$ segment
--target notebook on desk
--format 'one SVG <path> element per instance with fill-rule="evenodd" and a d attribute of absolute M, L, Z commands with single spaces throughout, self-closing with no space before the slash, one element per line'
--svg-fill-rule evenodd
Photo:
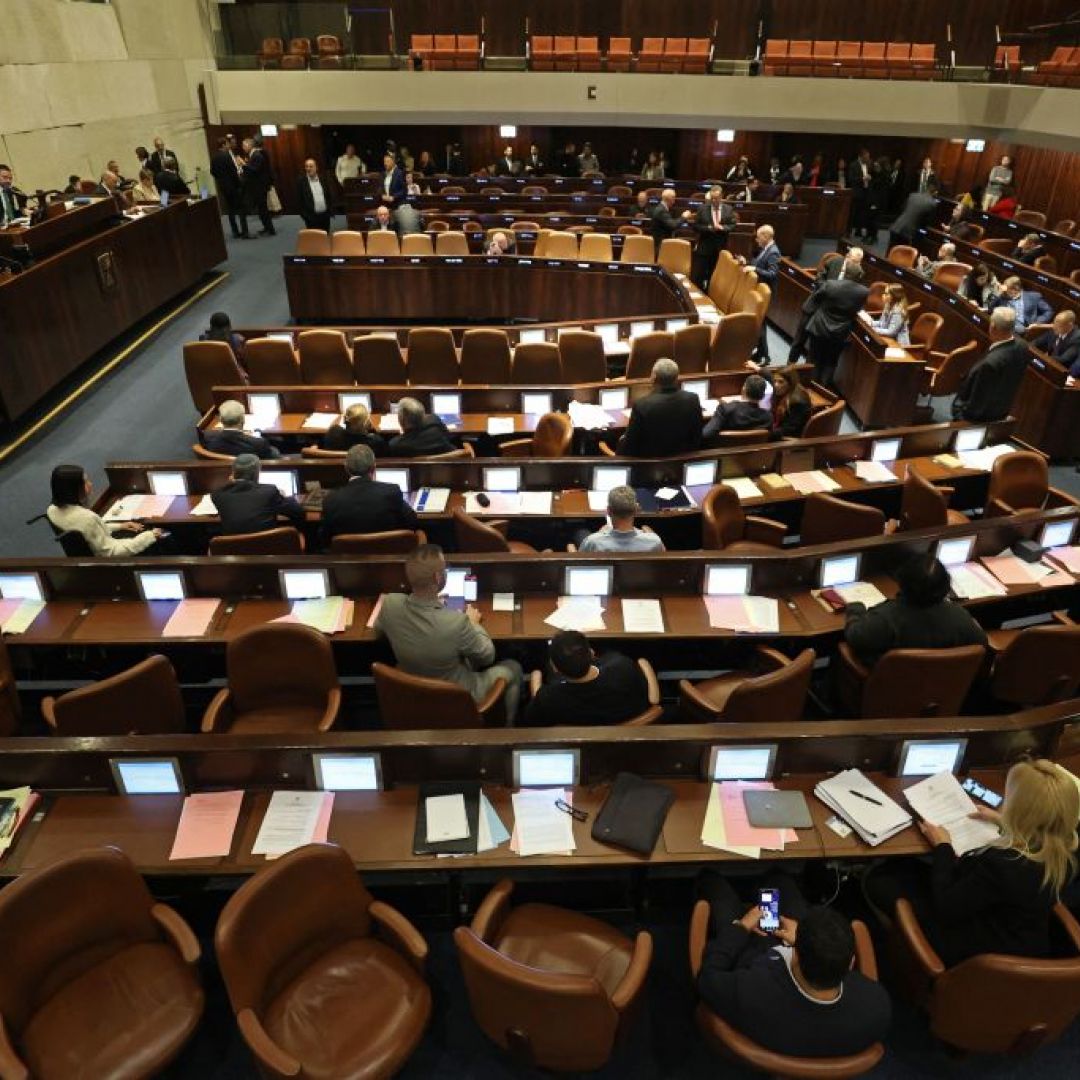
<path fill-rule="evenodd" d="M 914 819 L 858 769 L 849 769 L 816 784 L 815 795 L 854 829 L 869 846 L 876 846 L 909 827 Z"/>
<path fill-rule="evenodd" d="M 439 782 L 420 785 L 418 796 L 416 820 L 413 841 L 413 854 L 476 854 L 478 839 L 481 785 L 476 782 Z M 469 833 L 464 837 L 440 841 L 428 838 L 437 832 L 440 824 L 433 817 L 429 831 L 429 799 L 441 801 L 431 804 L 433 812 L 442 806 L 441 800 L 448 796 L 460 796 L 464 804 L 465 825 Z"/>

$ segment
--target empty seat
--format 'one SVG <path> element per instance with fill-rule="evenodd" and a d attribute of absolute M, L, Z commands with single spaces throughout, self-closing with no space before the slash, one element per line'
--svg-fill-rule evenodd
<path fill-rule="evenodd" d="M 418 546 L 427 543 L 426 534 L 421 530 L 398 529 L 366 534 L 337 534 L 331 539 L 330 550 L 331 554 L 374 555 L 409 554 Z"/>
<path fill-rule="evenodd" d="M 456 48 L 454 58 L 454 70 L 478 70 L 481 64 L 483 50 L 479 34 L 458 34 L 456 40 Z"/>
<path fill-rule="evenodd" d="M 760 331 L 755 317 L 748 313 L 734 313 L 722 318 L 712 338 L 707 370 L 711 372 L 745 368 L 758 344 Z"/>
<path fill-rule="evenodd" d="M 263 337 L 250 339 L 246 342 L 244 353 L 245 364 L 251 383 L 257 386 L 291 386 L 300 382 L 299 364 L 291 342 L 278 338 Z"/>
<path fill-rule="evenodd" d="M 548 237 L 544 250 L 544 257 L 551 259 L 574 259 L 578 257 L 578 237 L 574 232 L 566 231 L 552 231 Z"/>
<path fill-rule="evenodd" d="M 945 396 L 955 394 L 975 363 L 980 359 L 980 350 L 977 342 L 972 340 L 943 355 L 935 354 L 930 357 L 931 364 L 924 368 L 924 375 L 922 391 L 932 397 Z"/>
<path fill-rule="evenodd" d="M 858 41 L 838 41 L 836 56 L 836 74 L 847 77 L 858 77 L 862 75 L 861 60 L 861 49 L 862 43 Z"/>
<path fill-rule="evenodd" d="M 794 722 L 802 719 L 815 657 L 814 649 L 805 649 L 793 661 L 773 648 L 759 646 L 757 650 L 758 671 L 735 671 L 694 684 L 684 679 L 679 682 L 681 717 L 688 723 L 735 722 Z"/>
<path fill-rule="evenodd" d="M 456 546 L 459 552 L 535 554 L 535 550 L 532 546 L 522 542 L 507 540 L 508 523 L 504 520 L 493 520 L 482 522 L 456 507 L 452 513 Z"/>
<path fill-rule="evenodd" d="M 347 385 L 353 383 L 354 377 L 350 354 L 344 333 L 338 330 L 320 329 L 300 332 L 298 338 L 301 378 L 306 385 Z"/>
<path fill-rule="evenodd" d="M 669 238 L 661 241 L 657 259 L 657 263 L 673 274 L 681 275 L 685 277 L 689 275 L 691 266 L 692 250 L 689 241 L 676 238 Z"/>
<path fill-rule="evenodd" d="M 949 290 L 956 291 L 965 277 L 971 272 L 972 268 L 969 264 L 957 261 L 942 260 L 938 263 L 934 270 L 932 280 L 936 283 Z"/>
<path fill-rule="evenodd" d="M 900 245 L 893 245 L 889 250 L 887 256 L 887 261 L 894 265 L 910 269 L 914 267 L 918 259 L 919 253 L 917 249 L 912 246 L 899 244 Z"/>
<path fill-rule="evenodd" d="M 807 76 L 812 74 L 813 67 L 812 62 L 812 54 L 813 42 L 809 40 L 789 40 L 786 74 L 790 76 Z"/>
<path fill-rule="evenodd" d="M 331 235 L 331 254 L 335 256 L 364 256 L 366 252 L 363 232 L 351 230 L 342 230 Z"/>
<path fill-rule="evenodd" d="M 813 493 L 806 497 L 800 531 L 800 541 L 802 545 L 809 546 L 882 535 L 884 530 L 885 521 L 883 512 L 876 507 L 866 506 L 821 493 Z"/>
<path fill-rule="evenodd" d="M 460 357 L 460 377 L 463 384 L 504 384 L 510 381 L 511 353 L 508 335 L 505 330 L 489 328 L 466 330 L 463 335 Z"/>
<path fill-rule="evenodd" d="M 554 70 L 554 38 L 549 35 L 532 35 L 530 39 L 530 65 L 533 70 L 549 71 Z"/>
<path fill-rule="evenodd" d="M 1055 703 L 1075 697 L 1080 686 L 1080 625 L 1061 615 L 1060 621 L 1047 625 L 1032 626 L 1019 630 L 998 630 L 989 632 L 990 643 L 996 654 L 990 678 L 989 691 L 994 700 L 1022 709 Z"/>
<path fill-rule="evenodd" d="M 944 318 L 936 312 L 923 312 L 917 316 L 911 326 L 909 334 L 910 344 L 904 348 L 914 356 L 928 355 L 932 352 L 938 336 L 944 324 Z"/>
<path fill-rule="evenodd" d="M 660 359 L 673 359 L 674 349 L 674 338 L 672 333 L 667 331 L 654 331 L 649 333 L 636 335 L 631 338 L 630 349 L 624 377 L 630 379 L 651 377 L 653 364 Z"/>
<path fill-rule="evenodd" d="M 216 406 L 212 391 L 214 386 L 242 386 L 247 380 L 230 345 L 221 341 L 186 342 L 183 347 L 183 359 L 186 379 L 193 404 L 198 413 L 202 416 Z"/>
<path fill-rule="evenodd" d="M 1011 515 L 1027 510 L 1040 510 L 1048 507 L 1080 505 L 1077 499 L 1061 490 L 1049 486 L 1047 461 L 1043 455 L 1032 451 L 1018 451 L 998 457 L 992 465 L 985 514 L 989 516 Z"/>
<path fill-rule="evenodd" d="M 661 70 L 671 73 L 678 73 L 682 71 L 686 56 L 687 48 L 687 41 L 686 37 L 676 38 L 665 38 L 664 52 L 661 63 Z"/>
<path fill-rule="evenodd" d="M 719 482 L 709 490 L 702 501 L 702 548 L 706 550 L 723 550 L 733 554 L 746 553 L 770 553 L 783 546 L 786 528 L 782 523 L 766 518 L 745 514 L 735 488 Z"/>
<path fill-rule="evenodd" d="M 430 58 L 430 67 L 435 70 L 453 70 L 456 58 L 457 44 L 456 34 L 434 34 L 433 39 L 433 48 Z"/>
<path fill-rule="evenodd" d="M 460 368 L 452 332 L 445 327 L 411 328 L 408 339 L 408 380 L 411 385 L 423 385 L 442 386 L 457 385 L 460 380 Z"/>
<path fill-rule="evenodd" d="M 576 70 L 576 40 L 574 36 L 568 35 L 556 35 L 554 39 L 553 47 L 554 55 L 554 69 L 561 71 L 571 71 Z"/>
<path fill-rule="evenodd" d="M 623 242 L 620 257 L 620 262 L 627 263 L 645 263 L 652 264 L 655 260 L 655 245 L 651 236 L 624 234 L 625 238 Z"/>
<path fill-rule="evenodd" d="M 377 230 L 373 229 L 368 231 L 366 242 L 367 255 L 378 257 L 396 256 L 400 254 L 400 243 L 397 233 L 389 230 Z"/>
<path fill-rule="evenodd" d="M 559 383 L 561 376 L 560 354 L 558 345 L 548 342 L 532 342 L 524 344 L 519 344 L 515 347 L 511 367 L 510 382 L 517 385 L 550 386 Z"/>
<path fill-rule="evenodd" d="M 1040 229 L 1044 228 L 1046 223 L 1046 216 L 1043 212 L 1026 209 L 1020 209 L 1014 214 L 1014 219 L 1017 223 L 1029 226 L 1033 228 Z"/>
<path fill-rule="evenodd" d="M 602 382 L 606 379 L 607 372 L 603 338 L 598 333 L 580 330 L 566 330 L 559 334 L 558 343 L 561 372 L 560 382 L 571 384 Z"/>
<path fill-rule="evenodd" d="M 610 37 L 605 60 L 606 70 L 626 72 L 630 70 L 632 56 L 631 37 Z"/>
<path fill-rule="evenodd" d="M 830 77 L 837 73 L 837 53 L 838 43 L 833 40 L 814 40 L 812 51 L 813 64 L 812 72 L 815 77 Z"/>
<path fill-rule="evenodd" d="M 585 72 L 601 71 L 601 56 L 597 36 L 578 36 L 576 40 L 576 54 L 577 70 Z"/>
<path fill-rule="evenodd" d="M 429 256 L 433 254 L 433 246 L 431 236 L 425 233 L 411 233 L 402 237 L 400 243 L 400 255 L 405 256 Z"/>
<path fill-rule="evenodd" d="M 682 374 L 701 373 L 707 371 L 713 334 L 712 327 L 704 322 L 687 326 L 673 333 L 673 357 Z"/>
<path fill-rule="evenodd" d="M 437 233 L 435 240 L 435 254 L 441 256 L 463 256 L 468 255 L 470 251 L 467 238 L 463 231 L 445 231 Z"/>
<path fill-rule="evenodd" d="M 523 456 L 539 458 L 564 457 L 571 451 L 574 431 L 573 423 L 567 413 L 552 412 L 544 415 L 538 419 L 534 433 L 530 438 L 501 442 L 498 449 L 501 456 Z"/>
<path fill-rule="evenodd" d="M 910 60 L 911 66 L 918 77 L 933 77 L 936 64 L 936 46 L 932 43 L 913 43 Z"/>
<path fill-rule="evenodd" d="M 704 74 L 708 71 L 712 56 L 712 44 L 708 38 L 689 38 L 687 44 L 687 49 L 683 64 L 683 73 L 690 74 Z"/>
<path fill-rule="evenodd" d="M 580 259 L 588 261 L 612 262 L 613 258 L 611 238 L 609 234 L 601 233 L 582 234 L 578 255 Z"/>
<path fill-rule="evenodd" d="M 805 439 L 838 435 L 842 423 L 845 407 L 844 399 L 839 399 L 831 405 L 813 414 L 804 428 L 801 438 Z"/>
<path fill-rule="evenodd" d="M 330 256 L 332 251 L 330 235 L 324 230 L 306 228 L 299 230 L 295 254 L 302 256 Z"/>
<path fill-rule="evenodd" d="M 252 533 L 234 534 L 211 537 L 209 551 L 210 556 L 290 556 L 303 554 L 305 547 L 303 536 L 296 528 L 287 525 Z"/>
<path fill-rule="evenodd" d="M 902 491 L 900 514 L 896 526 L 896 531 L 906 531 L 929 528 L 941 528 L 949 526 L 967 524 L 969 520 L 962 512 L 948 509 L 948 501 L 954 489 L 934 485 L 909 464 L 906 468 L 905 480 Z"/>
<path fill-rule="evenodd" d="M 764 75 L 769 76 L 786 74 L 788 39 L 767 39 L 763 56 L 764 64 Z"/>
<path fill-rule="evenodd" d="M 665 43 L 665 39 L 661 37 L 645 37 L 638 52 L 637 71 L 642 72 L 660 72 L 662 63 Z"/>
<path fill-rule="evenodd" d="M 875 42 L 866 41 L 862 42 L 861 60 L 863 77 L 872 78 L 883 78 L 887 75 L 886 55 L 886 46 L 884 42 Z"/>
<path fill-rule="evenodd" d="M 359 383 L 366 386 L 378 385 L 403 386 L 407 383 L 406 364 L 396 334 L 373 334 L 355 337 L 353 341 L 353 354 L 354 376 Z"/>

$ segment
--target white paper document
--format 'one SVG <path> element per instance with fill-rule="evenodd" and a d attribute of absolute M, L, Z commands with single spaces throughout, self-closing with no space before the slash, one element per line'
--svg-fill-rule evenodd
<path fill-rule="evenodd" d="M 656 599 L 621 599 L 621 605 L 624 630 L 629 633 L 652 633 L 663 634 L 665 630 L 662 609 L 660 601 Z"/>
<path fill-rule="evenodd" d="M 461 793 L 429 797 L 425 800 L 426 808 L 427 842 L 432 843 L 465 839 L 470 835 L 464 797 Z"/>
<path fill-rule="evenodd" d="M 400 433 L 401 429 L 397 415 L 392 413 L 384 413 L 379 420 L 379 432 Z"/>
<path fill-rule="evenodd" d="M 887 597 L 872 583 L 859 581 L 835 587 L 836 591 L 846 603 L 861 603 L 870 608 L 887 601 Z"/>
<path fill-rule="evenodd" d="M 188 513 L 192 516 L 200 517 L 203 516 L 216 516 L 218 512 L 210 494 L 205 494 L 199 501 Z"/>
<path fill-rule="evenodd" d="M 515 430 L 515 417 L 489 416 L 487 420 L 487 435 L 498 435 L 513 434 Z"/>
<path fill-rule="evenodd" d="M 467 492 L 465 496 L 465 509 L 467 513 L 477 515 L 514 515 L 522 512 L 522 493 L 514 492 L 487 492 L 488 503 L 486 507 L 481 505 L 478 500 L 478 492 Z"/>
<path fill-rule="evenodd" d="M 492 599 L 492 611 L 512 612 L 515 608 L 515 593 L 494 593 Z"/>
<path fill-rule="evenodd" d="M 328 429 L 339 420 L 341 414 L 334 412 L 314 412 L 305 418 L 302 424 L 302 429 L 324 431 Z"/>
<path fill-rule="evenodd" d="M 551 491 L 526 491 L 520 493 L 520 512 L 524 514 L 541 515 L 550 515 L 554 496 Z"/>
<path fill-rule="evenodd" d="M 679 489 L 668 487 L 661 487 L 655 491 L 656 497 L 667 502 L 679 494 Z"/>
<path fill-rule="evenodd" d="M 811 471 L 785 473 L 784 477 L 800 494 L 807 495 L 817 492 L 828 492 L 838 490 L 840 485 L 820 469 Z"/>
<path fill-rule="evenodd" d="M 912 824 L 911 816 L 858 769 L 853 767 L 815 785 L 815 795 L 854 828 L 861 838 L 871 846 L 875 846 L 895 835 Z"/>
<path fill-rule="evenodd" d="M 512 795 L 519 854 L 523 856 L 566 853 L 575 849 L 571 815 L 557 809 L 555 803 L 560 800 L 566 801 L 566 792 L 562 789 L 521 790 Z"/>
<path fill-rule="evenodd" d="M 608 491 L 588 491 L 588 502 L 590 511 L 606 513 L 608 502 Z"/>
<path fill-rule="evenodd" d="M 568 408 L 568 412 L 575 428 L 586 429 L 606 429 L 611 426 L 611 418 L 607 411 L 602 408 L 597 404 L 577 401 L 570 401 Z"/>
<path fill-rule="evenodd" d="M 559 597 L 557 609 L 544 620 L 547 624 L 562 630 L 577 630 L 583 633 L 605 629 L 601 597 L 582 596 L 584 597 Z"/>
<path fill-rule="evenodd" d="M 416 494 L 414 508 L 420 513 L 441 513 L 445 511 L 451 493 L 449 488 L 423 488 Z"/>
<path fill-rule="evenodd" d="M 971 562 L 948 568 L 952 590 L 960 599 L 977 599 L 986 597 L 1006 595 L 1007 589 L 986 568 L 976 563 Z"/>
<path fill-rule="evenodd" d="M 510 833 L 506 828 L 498 814 L 486 796 L 481 792 L 480 799 L 480 810 L 478 824 L 477 852 L 483 852 L 496 848 L 510 839 Z"/>
<path fill-rule="evenodd" d="M 887 483 L 896 481 L 897 477 L 887 466 L 877 461 L 858 461 L 853 464 L 854 472 L 859 479 L 870 483 Z"/>
<path fill-rule="evenodd" d="M 920 817 L 949 831 L 953 849 L 959 856 L 986 847 L 999 837 L 997 825 L 970 816 L 978 809 L 951 772 L 941 772 L 925 779 L 905 790 L 904 795 L 911 807 Z"/>
<path fill-rule="evenodd" d="M 735 491 L 741 502 L 749 499 L 762 497 L 762 492 L 758 486 L 753 481 L 746 477 L 725 478 L 721 482 Z"/>
<path fill-rule="evenodd" d="M 971 451 L 958 451 L 956 455 L 965 467 L 985 471 L 989 471 L 998 457 L 1015 452 L 1019 448 L 1007 443 L 1005 444 L 998 444 Z"/>
<path fill-rule="evenodd" d="M 324 801 L 325 792 L 287 791 L 274 791 L 252 848 L 253 855 L 279 856 L 313 841 Z"/>

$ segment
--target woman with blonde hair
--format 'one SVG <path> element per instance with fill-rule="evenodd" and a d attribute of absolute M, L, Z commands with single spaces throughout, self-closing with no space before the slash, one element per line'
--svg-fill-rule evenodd
<path fill-rule="evenodd" d="M 922 863 L 883 864 L 870 872 L 864 882 L 864 892 L 874 909 L 888 921 L 893 915 L 897 898 L 908 898 L 929 941 L 948 967 L 974 955 L 989 953 L 1031 957 L 1050 956 L 1050 912 L 1076 873 L 1077 827 L 1080 820 L 1080 787 L 1069 772 L 1048 759 L 1037 759 L 1014 764 L 1007 776 L 1004 801 L 1000 812 L 981 807 L 972 815 L 997 825 L 1000 836 L 991 844 L 962 858 L 956 855 L 948 829 L 925 820 L 918 825 L 932 848 L 930 870 Z"/>
<path fill-rule="evenodd" d="M 387 453 L 387 441 L 374 429 L 368 408 L 363 403 L 356 403 L 349 406 L 342 417 L 343 423 L 336 423 L 328 429 L 323 440 L 323 449 L 338 451 L 346 451 L 355 445 L 362 444 L 368 446 L 377 457 Z"/>
<path fill-rule="evenodd" d="M 130 191 L 134 203 L 160 203 L 160 194 L 155 185 L 154 174 L 149 170 L 145 168 L 139 170 L 138 179 Z"/>
<path fill-rule="evenodd" d="M 910 342 L 906 294 L 902 285 L 893 283 L 886 286 L 883 309 L 877 320 L 872 322 L 872 327 L 879 335 L 893 339 L 901 346 L 908 346 Z"/>

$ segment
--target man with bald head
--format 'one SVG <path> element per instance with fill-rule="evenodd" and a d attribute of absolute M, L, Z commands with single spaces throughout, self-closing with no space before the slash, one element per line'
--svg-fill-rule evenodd
<path fill-rule="evenodd" d="M 652 393 L 635 401 L 632 408 L 627 430 L 618 445 L 618 452 L 629 456 L 648 457 L 672 456 L 700 449 L 701 444 L 702 420 L 701 402 L 696 395 L 680 388 L 678 365 L 672 359 L 658 359 L 652 369 Z"/>
<path fill-rule="evenodd" d="M 115 195 L 119 194 L 119 178 L 116 174 L 106 170 L 101 174 L 98 187 L 94 193 L 99 196 Z"/>
<path fill-rule="evenodd" d="M 662 192 L 660 201 L 651 211 L 650 216 L 652 223 L 652 235 L 658 253 L 661 242 L 672 237 L 679 224 L 679 219 L 674 215 L 673 210 L 677 196 L 676 190 L 666 187 Z"/>
<path fill-rule="evenodd" d="M 1068 369 L 1070 377 L 1074 379 L 1080 377 L 1080 330 L 1077 326 L 1076 313 L 1069 309 L 1062 309 L 1054 318 L 1051 329 L 1044 333 L 1033 342 L 1035 348 L 1045 353 Z"/>
<path fill-rule="evenodd" d="M 707 194 L 705 201 L 694 216 L 690 210 L 684 211 L 683 218 L 689 220 L 698 238 L 692 262 L 691 278 L 700 289 L 706 290 L 720 254 L 728 245 L 729 236 L 737 224 L 738 218 L 730 204 L 723 201 L 723 192 L 719 185 L 714 185 Z"/>
<path fill-rule="evenodd" d="M 321 174 L 315 159 L 309 158 L 304 162 L 304 173 L 299 179 L 297 187 L 301 217 L 306 228 L 330 231 L 332 218 L 330 185 L 326 175 Z"/>
<path fill-rule="evenodd" d="M 1030 359 L 1030 351 L 1026 342 L 1017 335 L 1017 318 L 1014 309 L 1001 306 L 993 309 L 990 315 L 988 333 L 991 344 L 986 353 L 974 365 L 959 387 L 952 403 L 953 418 L 980 423 L 1002 420 L 1008 416 Z"/>

